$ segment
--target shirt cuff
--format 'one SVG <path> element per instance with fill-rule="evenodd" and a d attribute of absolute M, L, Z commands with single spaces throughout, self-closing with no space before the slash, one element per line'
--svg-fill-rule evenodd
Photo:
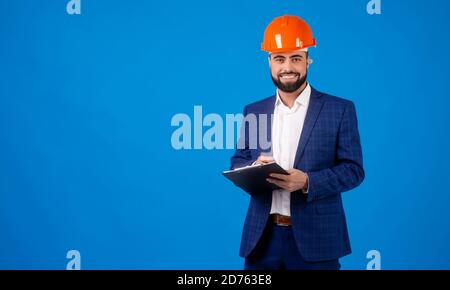
<path fill-rule="evenodd" d="M 309 187 L 310 185 L 309 180 L 309 176 L 305 173 L 307 177 L 308 183 L 308 185 L 306 189 L 302 189 L 302 191 L 304 194 L 308 194 L 309 192 Z"/>

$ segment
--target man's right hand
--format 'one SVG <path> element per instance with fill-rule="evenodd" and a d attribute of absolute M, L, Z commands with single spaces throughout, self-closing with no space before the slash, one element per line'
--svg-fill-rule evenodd
<path fill-rule="evenodd" d="M 253 164 L 254 165 L 261 164 L 265 164 L 270 163 L 276 161 L 273 158 L 273 157 L 265 155 L 260 155 L 257 159 Z"/>

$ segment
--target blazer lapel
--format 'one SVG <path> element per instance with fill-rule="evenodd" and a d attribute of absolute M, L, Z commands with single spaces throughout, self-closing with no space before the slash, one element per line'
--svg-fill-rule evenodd
<path fill-rule="evenodd" d="M 297 166 L 303 154 L 304 150 L 309 138 L 323 105 L 323 102 L 320 97 L 322 94 L 311 87 L 311 94 L 309 104 L 302 131 L 297 149 L 294 163 L 294 167 Z"/>

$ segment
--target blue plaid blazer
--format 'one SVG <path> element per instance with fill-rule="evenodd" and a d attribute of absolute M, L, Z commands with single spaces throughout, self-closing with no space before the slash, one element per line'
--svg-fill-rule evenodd
<path fill-rule="evenodd" d="M 307 173 L 309 177 L 309 193 L 305 194 L 300 191 L 291 193 L 291 212 L 294 236 L 299 250 L 305 260 L 310 261 L 319 261 L 335 259 L 351 253 L 345 214 L 342 203 L 341 193 L 353 189 L 363 181 L 365 174 L 363 168 L 362 152 L 355 108 L 353 102 L 323 93 L 312 88 L 309 106 L 306 116 L 295 158 L 294 167 Z M 243 230 L 240 251 L 240 256 L 247 257 L 255 247 L 259 240 L 267 223 L 271 208 L 272 192 L 262 192 L 256 194 L 252 194 Z M 248 140 L 241 140 L 242 144 L 231 158 L 231 169 L 249 165 L 255 161 L 262 152 L 272 149 L 263 150 L 258 139 L 256 148 L 251 148 Z M 267 114 L 269 124 L 274 110 L 276 95 L 246 106 L 244 110 L 244 116 L 252 113 L 256 115 L 258 124 L 261 118 L 259 114 Z M 271 144 L 271 125 L 266 132 L 257 131 L 256 138 L 265 138 Z M 248 139 L 249 133 L 247 123 L 243 123 L 242 130 L 246 130 L 246 134 L 241 134 L 241 138 Z"/>

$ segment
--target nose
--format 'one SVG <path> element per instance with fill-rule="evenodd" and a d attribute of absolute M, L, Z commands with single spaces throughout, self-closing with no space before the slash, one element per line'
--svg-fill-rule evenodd
<path fill-rule="evenodd" d="M 282 65 L 281 70 L 282 68 L 282 71 L 290 72 L 295 71 L 293 67 L 294 67 L 293 64 L 290 59 L 286 59 Z"/>

